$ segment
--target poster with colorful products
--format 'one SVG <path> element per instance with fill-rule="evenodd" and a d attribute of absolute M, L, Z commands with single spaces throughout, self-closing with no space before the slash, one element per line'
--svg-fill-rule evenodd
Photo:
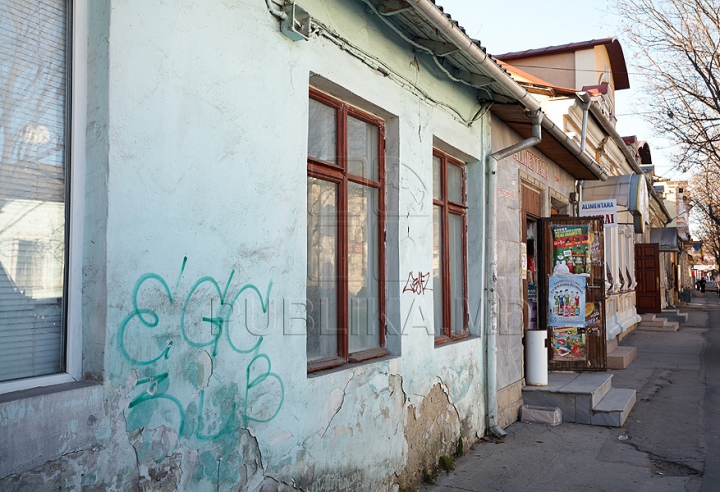
<path fill-rule="evenodd" d="M 560 361 L 578 361 L 587 360 L 587 353 L 584 330 L 577 327 L 563 327 L 559 328 L 553 328 L 552 335 L 553 360 Z"/>
<path fill-rule="evenodd" d="M 552 327 L 560 327 L 575 326 L 584 327 L 586 322 L 586 298 L 585 294 L 586 280 L 586 276 L 570 275 L 564 276 L 550 276 L 548 288 L 548 324 Z"/>
<path fill-rule="evenodd" d="M 551 225 L 553 241 L 553 268 L 555 272 L 568 274 L 582 274 L 589 273 L 590 257 L 590 252 L 589 229 L 587 225 Z"/>

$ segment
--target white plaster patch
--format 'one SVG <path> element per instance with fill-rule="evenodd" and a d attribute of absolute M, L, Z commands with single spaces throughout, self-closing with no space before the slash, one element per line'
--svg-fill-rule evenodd
<path fill-rule="evenodd" d="M 198 357 L 195 375 L 195 382 L 199 389 L 206 389 L 213 371 L 213 362 L 212 358 L 207 351 L 202 351 Z"/>
<path fill-rule="evenodd" d="M 268 444 L 272 446 L 276 445 L 295 436 L 291 433 L 286 431 L 281 430 L 269 437 Z"/>

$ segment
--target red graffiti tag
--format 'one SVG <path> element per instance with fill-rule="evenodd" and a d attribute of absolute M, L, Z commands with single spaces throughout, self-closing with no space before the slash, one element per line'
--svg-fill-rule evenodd
<path fill-rule="evenodd" d="M 422 272 L 418 272 L 417 277 L 411 272 L 410 272 L 405 286 L 402 293 L 409 291 L 418 295 L 422 295 L 426 292 L 424 291 L 433 290 L 428 288 L 428 284 L 430 279 L 430 273 L 424 274 Z"/>

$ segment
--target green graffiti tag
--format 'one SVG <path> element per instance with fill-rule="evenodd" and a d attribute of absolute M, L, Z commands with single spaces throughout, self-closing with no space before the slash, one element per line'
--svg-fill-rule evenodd
<path fill-rule="evenodd" d="M 156 376 L 141 379 L 136 382 L 136 387 L 145 384 L 149 383 L 149 387 L 142 393 L 129 402 L 128 408 L 132 409 L 141 403 L 159 399 L 167 400 L 171 402 L 177 407 L 179 414 L 179 424 L 178 435 L 182 435 L 185 422 L 185 413 L 181 404 L 178 399 L 173 396 L 162 393 L 157 393 L 158 385 L 166 379 L 168 378 L 168 373 L 163 373 Z"/>
<path fill-rule="evenodd" d="M 133 305 L 134 309 L 123 321 L 118 332 L 118 344 L 123 355 L 129 360 L 135 364 L 140 365 L 150 365 L 158 361 L 163 358 L 168 359 L 171 346 L 173 341 L 168 339 L 164 350 L 155 358 L 148 360 L 142 360 L 132 357 L 127 351 L 124 343 L 125 333 L 129 322 L 135 318 L 138 318 L 141 324 L 148 328 L 155 328 L 159 322 L 159 316 L 154 310 L 138 307 L 138 293 L 143 284 L 149 280 L 156 280 L 164 288 L 170 303 L 173 304 L 173 297 L 164 279 L 158 275 L 154 274 L 145 274 L 139 278 L 134 287 L 133 292 Z M 146 319 L 146 314 L 150 320 Z"/>
<path fill-rule="evenodd" d="M 243 292 L 251 293 L 258 298 L 263 315 L 269 316 L 270 298 L 273 282 L 269 281 L 264 296 L 254 284 L 245 284 L 234 290 L 232 284 L 235 273 L 233 269 L 222 287 L 213 276 L 203 276 L 193 283 L 181 307 L 176 301 L 187 264 L 185 256 L 173 293 L 163 277 L 155 273 L 142 274 L 135 283 L 132 293 L 132 311 L 122 319 L 116 339 L 119 352 L 132 369 L 156 372 L 139 379 L 133 388 L 143 391 L 132 398 L 128 406 L 130 426 L 144 427 L 164 402 L 161 418 L 177 425 L 178 436 L 206 441 L 234 432 L 240 423 L 247 428 L 249 422 L 265 423 L 275 418 L 283 407 L 285 391 L 282 378 L 271 370 L 271 360 L 267 354 L 259 352 L 265 337 L 249 333 L 256 340 L 245 349 L 230 335 L 231 316 Z M 246 381 L 244 399 L 239 401 L 238 384 L 222 382 L 238 378 L 223 378 L 222 373 L 227 369 L 236 370 L 239 355 L 252 355 L 245 368 Z M 250 407 L 259 401 L 259 412 L 251 411 Z M 208 405 L 208 395 L 213 395 L 214 408 Z M 227 348 L 221 353 L 221 340 Z M 183 389 L 188 382 L 193 386 Z M 191 371 L 183 376 L 182 370 Z M 204 364 L 199 356 L 208 360 Z M 230 360 L 217 361 L 223 357 Z M 171 415 L 176 409 L 177 417 Z"/>
<path fill-rule="evenodd" d="M 261 384 L 268 378 L 273 378 L 277 380 L 280 386 L 281 397 L 277 407 L 272 415 L 265 419 L 261 419 L 252 417 L 247 414 L 247 405 L 244 414 L 244 421 L 246 426 L 248 421 L 263 422 L 267 422 L 276 417 L 280 410 L 284 401 L 284 386 L 280 377 L 271 371 L 271 362 L 269 357 L 264 354 L 258 354 L 251 360 L 246 369 L 246 382 L 245 401 L 249 401 L 248 397 L 251 389 Z M 264 359 L 267 364 L 267 370 L 263 373 L 250 381 L 250 375 L 253 364 L 260 359 Z"/>
<path fill-rule="evenodd" d="M 205 390 L 200 390 L 200 397 L 198 417 L 198 427 L 195 434 L 197 438 L 204 440 L 213 440 L 228 432 L 232 429 L 235 419 L 236 402 L 231 402 L 232 409 L 225 425 L 217 432 L 213 434 L 204 434 L 200 431 L 206 426 L 203 420 L 204 403 L 205 399 Z"/>

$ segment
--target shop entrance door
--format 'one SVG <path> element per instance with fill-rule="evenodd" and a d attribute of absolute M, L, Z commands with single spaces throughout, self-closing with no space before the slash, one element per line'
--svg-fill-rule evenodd
<path fill-rule="evenodd" d="M 661 313 L 661 307 L 659 247 L 657 243 L 641 243 L 635 245 L 636 277 L 637 281 L 636 294 L 636 305 L 637 313 L 641 314 L 652 313 Z"/>
<path fill-rule="evenodd" d="M 523 258 L 521 275 L 523 290 L 523 329 L 537 329 L 537 273 L 536 266 L 537 220 L 541 214 L 541 194 L 522 184 L 521 189 L 522 223 L 523 227 L 521 231 L 522 241 L 521 245 Z"/>
<path fill-rule="evenodd" d="M 605 282 L 603 222 L 601 218 L 552 217 L 541 220 L 540 256 L 541 292 L 539 298 L 540 318 L 548 332 L 549 370 L 602 371 L 606 370 Z"/>

